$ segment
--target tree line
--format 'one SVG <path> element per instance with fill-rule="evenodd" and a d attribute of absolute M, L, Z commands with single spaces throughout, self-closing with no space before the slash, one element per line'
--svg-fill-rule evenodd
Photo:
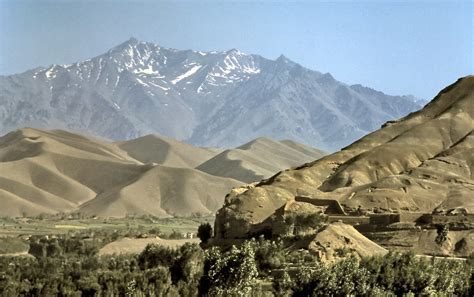
<path fill-rule="evenodd" d="M 174 249 L 152 244 L 147 246 L 144 251 L 137 255 L 106 256 L 100 257 L 96 256 L 97 245 L 92 241 L 80 243 L 71 239 L 43 239 L 36 242 L 34 257 L 0 257 L 0 293 L 4 296 L 212 296 L 262 296 L 270 293 L 279 296 L 329 296 L 340 295 L 369 296 L 394 296 L 411 295 L 472 296 L 473 271 L 471 261 L 462 262 L 419 258 L 412 253 L 399 253 L 391 252 L 387 255 L 361 259 L 351 256 L 332 264 L 322 263 L 308 251 L 286 248 L 282 242 L 262 238 L 245 241 L 239 245 L 203 249 L 198 245 L 189 243 Z M 206 235 L 207 229 L 200 232 Z"/>

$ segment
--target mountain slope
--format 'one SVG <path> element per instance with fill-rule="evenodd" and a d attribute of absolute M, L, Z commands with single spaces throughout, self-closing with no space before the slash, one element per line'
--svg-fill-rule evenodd
<path fill-rule="evenodd" d="M 123 142 L 119 142 L 118 145 L 121 149 L 127 152 L 131 157 L 144 163 L 155 163 L 167 166 L 189 168 L 193 168 L 213 157 L 221 151 L 218 149 L 212 149 L 195 147 L 186 143 L 177 141 L 171 138 L 155 135 L 147 135 L 139 138 Z"/>
<path fill-rule="evenodd" d="M 116 216 L 124 216 L 128 214 L 150 214 L 158 216 L 167 216 L 171 214 L 188 215 L 194 212 L 208 213 L 215 210 L 222 202 L 224 194 L 234 187 L 240 185 L 239 181 L 212 176 L 191 168 L 176 168 L 143 163 L 131 157 L 116 144 L 63 131 L 45 131 L 34 129 L 22 129 L 10 133 L 0 138 L 0 199 L 2 203 L 0 215 L 11 216 L 33 215 L 41 213 L 49 213 L 78 211 L 93 215 Z"/>
<path fill-rule="evenodd" d="M 79 211 L 84 213 L 102 216 L 121 216 L 125 214 L 148 213 L 162 216 L 171 215 L 189 216 L 194 213 L 208 213 L 215 212 L 222 204 L 223 193 L 234 187 L 239 186 L 240 182 L 227 178 L 216 177 L 190 168 L 177 168 L 157 165 L 140 175 L 137 179 L 118 188 L 113 188 L 104 193 L 99 194 L 96 198 L 81 205 Z"/>
<path fill-rule="evenodd" d="M 324 154 L 324 152 L 314 149 L 292 141 L 283 141 L 279 142 L 268 138 L 259 138 L 234 149 L 226 150 L 195 168 L 213 175 L 232 178 L 238 180 L 248 183 L 254 182 L 270 176 L 283 169 L 321 158 Z"/>
<path fill-rule="evenodd" d="M 283 171 L 260 183 L 255 187 L 236 189 L 227 196 L 224 207 L 218 211 L 216 222 L 216 234 L 222 237 L 246 237 L 248 233 L 262 227 L 262 223 L 273 214 L 275 210 L 296 196 L 301 195 L 317 198 L 336 199 L 348 210 L 361 207 L 370 211 L 376 208 L 383 211 L 397 210 L 404 211 L 433 212 L 433 209 L 463 207 L 470 212 L 474 212 L 474 84 L 474 76 L 469 76 L 461 79 L 443 90 L 428 104 L 421 110 L 397 121 L 388 122 L 380 129 L 362 138 L 351 145 L 338 152 L 297 168 Z"/>
<path fill-rule="evenodd" d="M 282 56 L 273 61 L 257 55 L 246 54 L 234 49 L 222 52 L 202 52 L 170 49 L 132 38 L 103 54 L 88 60 L 68 65 L 55 65 L 45 68 L 37 68 L 21 74 L 0 77 L 0 134 L 25 126 L 44 128 L 59 128 L 92 134 L 116 140 L 130 139 L 156 133 L 202 146 L 234 147 L 263 135 L 276 139 L 291 139 L 326 150 L 336 150 L 363 135 L 376 129 L 385 121 L 400 117 L 420 107 L 411 96 L 389 96 L 377 91 L 358 85 L 350 86 L 336 80 L 330 75 L 307 69 Z"/>

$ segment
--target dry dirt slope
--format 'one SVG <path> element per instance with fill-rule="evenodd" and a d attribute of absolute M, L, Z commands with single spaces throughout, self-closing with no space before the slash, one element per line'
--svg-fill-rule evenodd
<path fill-rule="evenodd" d="M 221 160 L 223 164 L 213 161 L 206 169 L 223 169 L 222 178 L 218 172 L 213 171 L 211 175 L 194 167 L 220 153 L 219 149 L 200 148 L 158 135 L 150 135 L 124 142 L 113 143 L 60 130 L 48 131 L 27 128 L 12 132 L 0 138 L 0 198 L 3 206 L 0 210 L 0 215 L 15 216 L 75 211 L 102 216 L 123 216 L 129 214 L 151 214 L 161 216 L 176 215 L 188 215 L 194 212 L 207 213 L 216 211 L 222 204 L 225 194 L 231 189 L 242 184 L 242 182 L 228 177 L 238 176 L 242 171 L 246 172 L 243 166 L 231 167 L 232 163 L 225 159 Z M 291 141 L 280 142 L 269 139 L 258 139 L 234 151 L 246 152 L 235 156 L 234 161 L 268 176 L 289 165 L 299 163 L 303 160 L 314 159 L 320 156 L 319 151 Z M 269 157 L 262 157 L 267 152 Z"/>
<path fill-rule="evenodd" d="M 283 171 L 270 178 L 259 183 L 255 188 L 234 190 L 226 199 L 224 207 L 218 211 L 216 222 L 216 231 L 219 236 L 229 238 L 246 237 L 249 231 L 257 231 L 265 220 L 287 201 L 298 195 L 305 195 L 317 198 L 331 198 L 339 200 L 346 208 L 355 208 L 360 205 L 364 208 L 397 209 L 401 211 L 415 211 L 430 212 L 436 208 L 466 207 L 469 212 L 474 212 L 474 76 L 469 76 L 461 79 L 443 90 L 423 109 L 397 121 L 386 123 L 384 127 L 364 137 L 338 152 L 297 168 Z"/>
<path fill-rule="evenodd" d="M 322 230 L 316 234 L 314 238 L 309 245 L 308 249 L 318 253 L 322 256 L 320 260 L 327 261 L 331 261 L 337 259 L 337 249 L 347 249 L 360 257 L 364 257 L 380 255 L 385 255 L 388 251 L 370 240 L 357 231 L 354 227 L 339 222 L 335 222 L 327 226 Z"/>
<path fill-rule="evenodd" d="M 208 213 L 214 211 L 221 205 L 225 193 L 242 183 L 231 179 L 213 176 L 191 168 L 178 168 L 152 164 L 145 164 L 131 157 L 116 144 L 63 131 L 45 131 L 33 129 L 22 129 L 10 133 L 0 138 L 0 198 L 1 204 L 0 215 L 8 216 L 35 215 L 33 214 L 76 211 L 103 216 L 123 216 L 127 214 L 151 214 L 159 216 L 167 216 L 171 214 L 188 215 L 194 212 Z M 199 156 L 191 152 L 188 147 L 189 154 Z M 195 151 L 202 152 L 197 147 Z M 194 162 L 188 158 L 187 162 Z"/>
<path fill-rule="evenodd" d="M 196 168 L 207 173 L 218 176 L 227 177 L 242 181 L 248 183 L 254 182 L 270 176 L 283 169 L 321 158 L 325 153 L 321 151 L 290 140 L 278 141 L 265 137 L 261 137 L 234 149 L 227 150 L 200 165 Z"/>
<path fill-rule="evenodd" d="M 193 168 L 210 159 L 222 151 L 221 149 L 202 148 L 193 146 L 189 144 L 172 139 L 167 137 L 155 135 L 148 135 L 139 138 L 123 142 L 117 142 L 118 146 L 123 150 L 127 152 L 129 156 L 144 163 L 155 163 L 167 166 L 189 168 Z"/>

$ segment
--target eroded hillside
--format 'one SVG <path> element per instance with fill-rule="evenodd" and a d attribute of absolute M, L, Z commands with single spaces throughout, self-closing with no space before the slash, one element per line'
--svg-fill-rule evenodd
<path fill-rule="evenodd" d="M 48 131 L 33 129 L 21 129 L 8 134 L 0 139 L 0 200 L 2 204 L 0 214 L 6 216 L 37 215 L 35 214 L 78 211 L 89 215 L 108 216 L 124 216 L 128 214 L 147 214 L 159 216 L 180 215 L 189 215 L 196 212 L 203 213 L 213 212 L 222 204 L 223 196 L 232 188 L 241 184 L 239 181 L 210 175 L 192 168 L 183 168 L 167 166 L 154 163 L 145 163 L 133 158 L 116 144 L 102 140 L 90 138 L 60 130 Z M 146 155 L 163 154 L 163 158 L 159 160 L 161 164 L 185 165 L 183 160 L 177 157 L 184 146 L 187 154 L 186 161 L 193 165 L 201 161 L 203 149 L 191 147 L 184 144 L 164 147 L 160 148 L 160 153 L 152 150 L 157 147 L 140 146 L 138 141 L 126 147 L 137 154 L 142 153 Z M 159 142 L 159 138 L 155 136 L 153 140 Z"/>
<path fill-rule="evenodd" d="M 76 211 L 89 215 L 122 217 L 131 214 L 147 214 L 164 217 L 172 215 L 190 215 L 194 213 L 212 214 L 222 205 L 225 195 L 233 188 L 241 185 L 242 181 L 235 179 L 242 172 L 246 173 L 252 171 L 252 177 L 259 174 L 269 176 L 282 169 L 320 156 L 320 151 L 295 142 L 287 141 L 280 142 L 265 138 L 265 146 L 258 145 L 262 140 L 256 140 L 235 150 L 244 154 L 236 154 L 232 160 L 213 157 L 220 153 L 220 149 L 196 147 L 186 143 L 158 135 L 149 135 L 129 141 L 114 143 L 106 140 L 89 137 L 60 130 L 50 131 L 27 128 L 10 133 L 0 138 L 0 200 L 2 204 L 0 215 L 12 217 L 45 213 L 72 212 Z M 272 152 L 271 158 L 260 158 L 263 152 Z M 207 164 L 204 168 L 194 168 L 201 163 Z M 243 166 L 233 167 L 234 162 Z M 289 154 L 290 150 L 297 155 Z"/>
<path fill-rule="evenodd" d="M 424 108 L 397 121 L 388 122 L 380 129 L 364 137 L 338 152 L 294 169 L 285 170 L 256 185 L 233 190 L 226 198 L 223 208 L 218 211 L 216 222 L 216 236 L 228 238 L 245 237 L 263 227 L 276 210 L 297 196 L 308 196 L 312 198 L 337 199 L 347 211 L 359 208 L 370 211 L 406 211 L 431 212 L 436 209 L 462 207 L 470 212 L 474 212 L 474 134 L 474 76 L 469 76 L 461 79 L 443 90 Z"/>

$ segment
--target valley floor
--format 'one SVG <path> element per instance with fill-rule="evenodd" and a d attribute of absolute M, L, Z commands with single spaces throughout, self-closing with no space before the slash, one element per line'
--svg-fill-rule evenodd
<path fill-rule="evenodd" d="M 208 216 L 207 217 L 171 218 L 138 217 L 134 218 L 62 218 L 57 217 L 41 218 L 0 218 L 0 255 L 22 255 L 28 252 L 28 242 L 31 237 L 54 237 L 62 235 L 72 235 L 80 236 L 85 240 L 97 237 L 102 238 L 108 238 L 104 245 L 112 241 L 118 241 L 117 246 L 113 246 L 108 250 L 114 250 L 119 253 L 131 251 L 139 253 L 145 246 L 149 240 L 167 246 L 177 246 L 177 241 L 188 242 L 199 242 L 199 239 L 185 237 L 196 237 L 197 228 L 200 224 L 213 222 L 214 217 Z M 129 241 L 123 241 L 125 237 Z"/>

